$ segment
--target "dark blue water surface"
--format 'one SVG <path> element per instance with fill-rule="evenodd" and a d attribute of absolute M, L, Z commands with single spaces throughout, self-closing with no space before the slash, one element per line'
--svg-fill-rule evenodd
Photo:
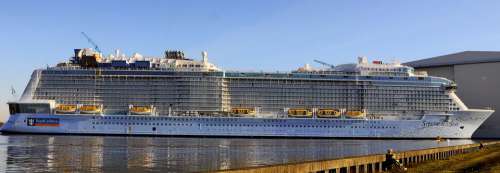
<path fill-rule="evenodd" d="M 188 138 L 166 137 L 137 137 L 115 136 L 75 136 L 31 135 L 0 135 L 0 172 L 145 172 L 195 172 L 285 163 L 338 158 L 349 156 L 383 153 L 390 147 L 398 151 L 474 143 L 472 140 L 451 140 L 440 142 L 433 140 L 378 140 L 304 139 L 269 139 L 247 138 Z"/>

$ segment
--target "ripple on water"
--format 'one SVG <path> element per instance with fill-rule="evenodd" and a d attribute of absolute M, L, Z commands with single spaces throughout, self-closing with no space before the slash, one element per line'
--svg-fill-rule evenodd
<path fill-rule="evenodd" d="M 185 138 L 163 137 L 135 137 L 113 136 L 64 136 L 42 135 L 0 135 L 0 172 L 105 172 L 109 171 L 116 172 L 136 172 L 140 171 L 163 172 L 187 172 L 202 171 L 264 165 L 315 160 L 339 158 L 349 156 L 383 153 L 389 148 L 401 151 L 434 147 L 473 143 L 473 140 L 451 140 L 439 143 L 434 140 L 360 140 L 320 139 L 267 139 L 245 138 Z"/>

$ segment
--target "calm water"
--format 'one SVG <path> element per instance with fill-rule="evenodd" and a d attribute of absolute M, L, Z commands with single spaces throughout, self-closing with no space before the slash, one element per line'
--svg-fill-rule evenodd
<path fill-rule="evenodd" d="M 336 158 L 348 156 L 382 153 L 387 149 L 404 150 L 419 149 L 432 147 L 465 144 L 475 142 L 471 140 L 452 140 L 439 143 L 433 140 L 350 140 L 328 139 L 265 139 L 243 138 L 184 138 L 162 137 L 135 137 L 113 136 L 63 136 L 41 135 L 0 135 L 0 172 L 101 172 L 135 172 L 139 171 L 166 172 L 184 172 L 203 171 L 243 167 L 292 162 Z"/>

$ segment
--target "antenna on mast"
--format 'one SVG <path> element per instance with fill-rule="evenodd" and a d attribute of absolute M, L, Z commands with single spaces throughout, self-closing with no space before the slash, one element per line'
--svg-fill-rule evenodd
<path fill-rule="evenodd" d="M 16 93 L 16 92 L 13 86 L 11 86 L 11 94 L 13 97 Z"/>
<path fill-rule="evenodd" d="M 10 91 L 11 93 L 11 98 L 9 98 L 13 101 L 14 101 L 18 99 L 18 96 L 16 91 L 14 87 L 14 86 L 11 85 Z"/>
<path fill-rule="evenodd" d="M 85 32 L 81 32 L 82 35 L 86 38 L 89 43 L 93 45 L 95 50 L 100 53 L 102 53 L 102 52 L 98 46 Z"/>

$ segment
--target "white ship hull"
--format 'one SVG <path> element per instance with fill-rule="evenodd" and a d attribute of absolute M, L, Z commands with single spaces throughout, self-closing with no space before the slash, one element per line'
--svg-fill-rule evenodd
<path fill-rule="evenodd" d="M 426 115 L 417 120 L 377 120 L 333 118 L 256 118 L 230 117 L 194 117 L 158 116 L 154 117 L 148 116 L 120 116 L 116 115 L 104 116 L 80 115 L 59 115 L 19 114 L 11 115 L 9 120 L 2 128 L 2 132 L 19 133 L 79 134 L 108 135 L 147 135 L 170 136 L 227 136 L 250 137 L 315 137 L 338 138 L 434 138 L 438 137 L 449 138 L 470 138 L 474 132 L 493 112 L 492 110 L 474 110 L 470 110 L 453 112 L 449 115 Z"/>

